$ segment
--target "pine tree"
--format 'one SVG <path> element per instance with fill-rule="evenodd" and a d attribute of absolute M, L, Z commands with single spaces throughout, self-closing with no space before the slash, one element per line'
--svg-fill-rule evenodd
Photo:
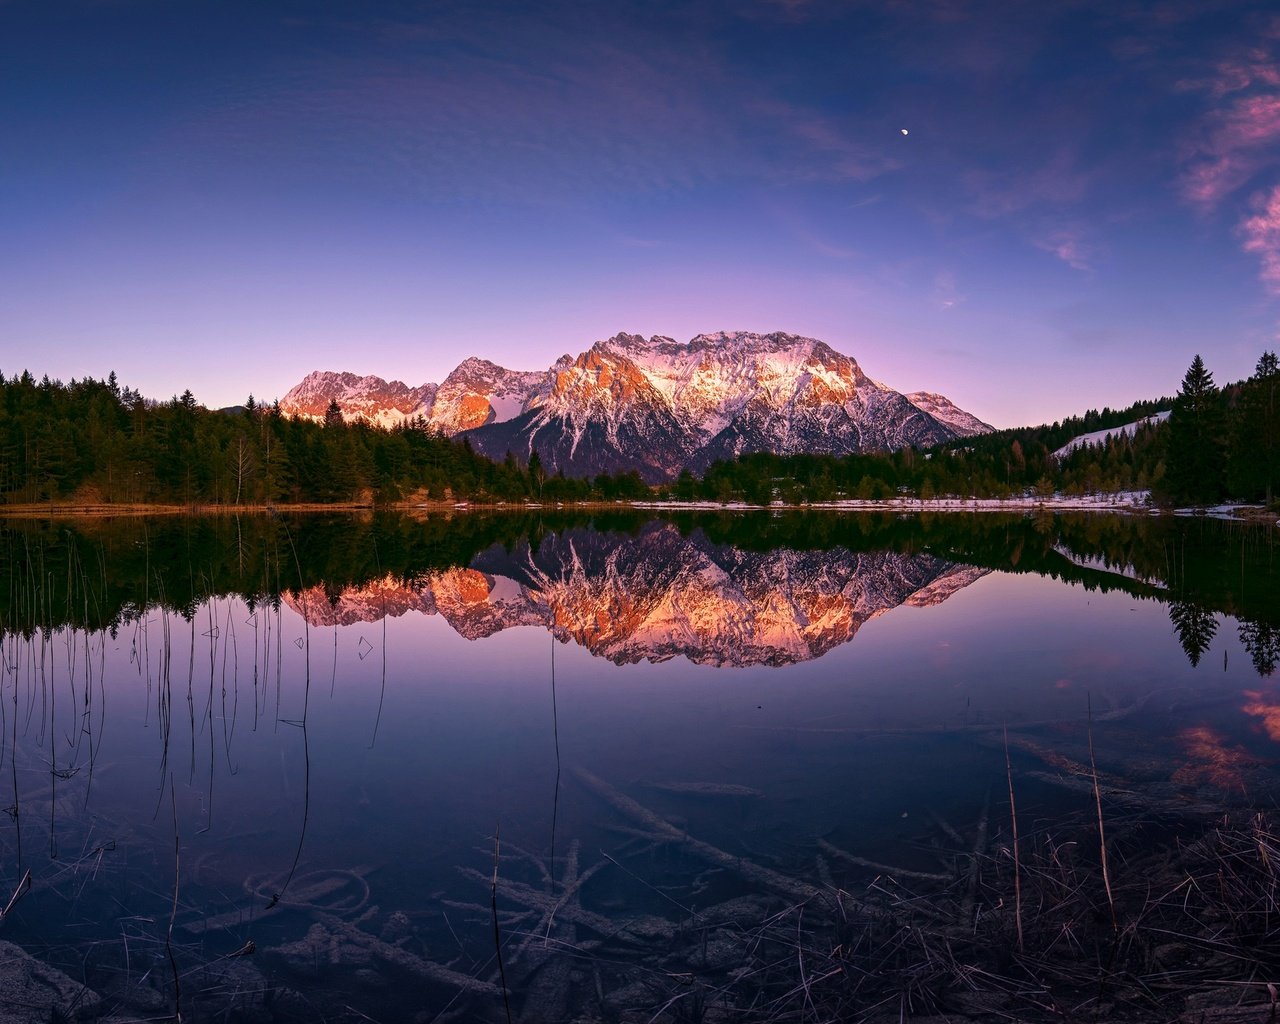
<path fill-rule="evenodd" d="M 1254 666 L 1260 676 L 1267 677 L 1273 675 L 1280 660 L 1280 628 L 1266 623 L 1241 620 L 1238 629 L 1240 640 L 1251 657 Z"/>
<path fill-rule="evenodd" d="M 1275 352 L 1266 352 L 1259 358 L 1251 384 L 1251 418 L 1257 426 L 1258 436 L 1254 439 L 1266 503 L 1269 507 L 1273 501 L 1275 484 L 1280 476 L 1280 411 L 1277 407 L 1280 403 L 1280 363 Z"/>
<path fill-rule="evenodd" d="M 1169 606 L 1169 615 L 1182 647 L 1193 667 L 1197 666 L 1209 648 L 1218 628 L 1217 619 L 1211 611 L 1192 603 L 1172 602 Z"/>
<path fill-rule="evenodd" d="M 1198 353 L 1185 375 L 1170 418 L 1169 447 L 1165 478 L 1166 495 L 1176 502 L 1213 502 L 1221 499 L 1223 494 L 1224 468 L 1223 419 L 1219 392 Z"/>

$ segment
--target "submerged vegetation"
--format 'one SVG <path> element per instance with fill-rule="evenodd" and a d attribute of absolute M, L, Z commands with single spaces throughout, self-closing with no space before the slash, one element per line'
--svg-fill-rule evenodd
<path fill-rule="evenodd" d="M 591 746 L 599 720 L 557 697 L 553 652 L 544 735 L 526 761 L 510 755 L 536 728 L 524 715 L 515 731 L 490 696 L 456 706 L 446 685 L 422 705 L 395 704 L 396 689 L 426 686 L 420 666 L 388 682 L 388 637 L 367 627 L 309 626 L 283 600 L 301 589 L 329 598 L 388 576 L 411 587 L 436 572 L 492 562 L 497 552 L 562 548 L 587 561 L 587 533 L 602 531 L 606 550 L 646 536 L 650 515 L 601 508 L 589 514 L 260 516 L 0 522 L 0 886 L 0 917 L 7 965 L 23 965 L 42 1019 L 232 1021 L 573 1021 L 590 1024 L 1076 1020 L 1242 1024 L 1271 1014 L 1280 955 L 1270 937 L 1280 910 L 1280 830 L 1271 811 L 1280 793 L 1264 736 L 1227 740 L 1210 725 L 1243 695 L 1218 681 L 1196 689 L 1160 678 L 1116 699 L 1100 691 L 1048 719 L 1009 721 L 931 708 L 898 730 L 827 714 L 812 731 L 768 721 L 745 747 L 761 776 L 747 779 L 716 761 L 704 777 L 677 774 L 677 735 L 662 743 L 649 780 Z M 749 550 L 895 551 L 1070 582 L 1091 592 L 1168 604 L 1171 625 L 1193 664 L 1206 655 L 1229 613 L 1254 664 L 1244 696 L 1270 731 L 1280 618 L 1274 531 L 1243 523 L 1076 515 L 898 516 L 679 512 L 664 521 L 707 540 L 725 567 Z M 835 787 L 892 790 L 889 827 L 875 828 L 821 788 L 819 751 L 838 747 Z M 501 848 L 490 830 L 511 801 L 495 793 L 538 768 L 546 774 L 548 822 L 501 820 Z M 869 759 L 907 747 L 920 777 L 856 776 L 848 751 L 870 748 Z M 443 745 L 444 777 L 420 771 L 417 750 Z M 378 836 L 346 861 L 336 859 L 345 836 Z M 823 801 L 825 820 L 796 820 L 800 799 Z M 495 743 L 473 752 L 463 709 Z M 520 661 L 520 687 L 537 688 L 544 670 Z M 475 693 L 493 681 L 479 673 L 459 689 Z M 369 729 L 352 743 L 354 709 Z M 468 832 L 449 813 L 482 821 Z M 466 831 L 440 852 L 446 830 Z"/>
<path fill-rule="evenodd" d="M 656 497 L 690 500 L 803 503 L 844 498 L 881 499 L 902 495 L 998 497 L 1150 490 L 1158 502 L 1272 501 L 1280 474 L 1280 375 L 1274 353 L 1265 353 L 1251 379 L 1219 390 L 1198 356 L 1176 398 L 1137 402 L 1126 409 L 1094 411 L 1048 425 L 996 431 L 934 447 L 846 456 L 747 454 L 711 465 L 700 479 L 687 472 L 653 489 L 633 473 L 574 479 L 546 471 L 536 453 L 510 454 L 499 463 L 473 452 L 468 442 L 429 432 L 420 420 L 387 430 L 344 420 L 334 407 L 323 423 L 284 417 L 277 404 L 259 405 L 251 396 L 242 408 L 214 412 L 200 407 L 189 391 L 165 403 L 149 402 L 114 380 L 37 381 L 28 373 L 0 380 L 0 501 L 11 503 L 246 505 L 459 501 L 560 503 L 640 500 Z M 1170 409 L 1173 415 L 1058 455 L 1064 444 L 1083 434 L 1110 431 Z"/>

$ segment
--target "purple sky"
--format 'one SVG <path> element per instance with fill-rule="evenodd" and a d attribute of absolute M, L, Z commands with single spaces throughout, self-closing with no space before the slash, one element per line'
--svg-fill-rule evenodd
<path fill-rule="evenodd" d="M 822 338 L 894 388 L 938 390 L 995 425 L 1018 425 L 1173 392 L 1196 351 L 1221 383 L 1247 376 L 1280 325 L 1280 17 L 1263 4 L 1198 0 L 1025 3 L 790 1 L 496 3 L 0 0 L 0 372 L 102 377 L 114 368 L 123 382 L 162 399 L 188 387 L 208 406 L 280 396 L 311 369 L 345 369 L 418 383 L 438 381 L 467 354 L 535 370 L 621 330 L 679 338 L 721 329 L 784 330 Z"/>

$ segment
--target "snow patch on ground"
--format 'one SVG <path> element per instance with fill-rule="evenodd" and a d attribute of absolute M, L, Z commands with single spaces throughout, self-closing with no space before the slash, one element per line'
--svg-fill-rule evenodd
<path fill-rule="evenodd" d="M 841 499 L 798 506 L 773 505 L 768 506 L 739 502 L 694 501 L 690 502 L 634 502 L 637 507 L 656 508 L 673 507 L 697 509 L 754 509 L 771 508 L 776 511 L 790 507 L 798 508 L 853 510 L 932 511 L 1033 511 L 1037 509 L 1136 512 L 1148 513 L 1157 511 L 1149 505 L 1149 491 L 1128 491 L 1114 493 L 1071 496 L 1057 495 L 1050 497 L 1028 496 L 1005 498 L 976 498 L 946 497 L 925 499 L 906 497 L 883 499 Z"/>
<path fill-rule="evenodd" d="M 790 506 L 777 501 L 764 505 L 743 502 L 691 501 L 639 501 L 629 503 L 634 507 L 647 509 L 740 510 L 768 510 L 778 513 L 789 509 L 799 511 L 815 509 L 861 511 L 892 511 L 901 513 L 1001 511 L 1030 513 L 1036 511 L 1088 511 L 1150 515 L 1171 514 L 1175 516 L 1270 522 L 1262 505 L 1230 504 L 1208 507 L 1192 507 L 1164 510 L 1150 504 L 1149 490 L 1079 495 L 1027 496 L 1005 498 L 973 498 L 947 497 L 924 499 L 906 496 L 887 499 L 843 499 Z M 1274 524 L 1280 528 L 1280 519 Z"/>
<path fill-rule="evenodd" d="M 1081 447 L 1104 444 L 1107 438 L 1120 436 L 1133 437 L 1140 427 L 1159 423 L 1168 419 L 1170 411 L 1162 411 L 1121 426 L 1100 430 L 1077 436 L 1052 454 L 1054 458 L 1062 459 Z"/>

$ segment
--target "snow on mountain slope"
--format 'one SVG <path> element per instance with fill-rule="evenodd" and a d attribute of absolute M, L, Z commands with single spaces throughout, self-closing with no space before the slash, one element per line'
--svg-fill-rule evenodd
<path fill-rule="evenodd" d="M 1057 450 L 1052 453 L 1053 458 L 1062 459 L 1077 449 L 1086 446 L 1104 444 L 1108 436 L 1117 437 L 1121 436 L 1134 437 L 1140 427 L 1156 424 L 1168 420 L 1170 411 L 1163 411 L 1120 426 L 1079 435 Z"/>
<path fill-rule="evenodd" d="M 449 436 L 493 422 L 504 422 L 519 414 L 534 388 L 543 382 L 547 372 L 526 372 L 509 370 L 487 360 L 471 357 L 459 364 L 439 386 L 429 418 L 429 425 Z"/>
<path fill-rule="evenodd" d="M 495 422 L 502 422 L 519 415 L 530 393 L 546 376 L 546 372 L 525 372 L 508 370 L 484 359 L 470 358 L 458 365 L 439 386 L 429 383 L 413 389 L 399 381 L 388 382 L 378 377 L 320 371 L 311 373 L 281 400 L 281 410 L 288 415 L 322 420 L 331 400 L 337 402 L 346 420 L 362 418 L 378 426 L 391 427 L 422 415 L 428 426 L 449 435 Z"/>
<path fill-rule="evenodd" d="M 870 379 L 853 359 L 814 339 L 783 333 L 722 332 L 699 335 L 684 345 L 667 338 L 621 334 L 595 344 L 587 353 L 557 362 L 545 388 L 528 399 L 529 418 L 512 421 L 505 429 L 485 428 L 468 435 L 477 449 L 492 456 L 537 450 L 545 466 L 572 475 L 634 469 L 650 482 L 673 477 L 686 467 L 699 472 L 715 461 L 750 452 L 843 454 L 941 442 L 962 435 L 883 384 Z"/>
<path fill-rule="evenodd" d="M 577 356 L 564 356 L 545 372 L 513 372 L 481 358 L 467 358 L 440 384 L 411 389 L 400 383 L 345 374 L 313 373 L 287 396 L 281 405 L 286 413 L 320 418 L 332 397 L 350 419 L 358 415 L 385 425 L 401 421 L 410 405 L 430 426 L 452 436 L 465 432 L 476 450 L 499 460 L 510 450 L 525 458 L 536 450 L 547 470 L 579 475 L 635 470 L 650 482 L 671 478 L 687 468 L 700 472 L 713 462 L 749 452 L 842 454 L 934 444 L 991 428 L 941 396 L 923 391 L 907 397 L 867 376 L 856 361 L 819 340 L 780 332 L 765 335 L 738 331 L 702 334 L 683 344 L 668 337 L 621 334 L 599 342 Z M 388 397 L 395 400 L 384 413 L 377 406 Z"/>
<path fill-rule="evenodd" d="M 345 419 L 352 420 L 362 417 L 372 424 L 383 427 L 392 427 L 407 419 L 428 414 L 435 399 L 437 385 L 425 384 L 415 388 L 397 380 L 388 382 L 377 376 L 360 376 L 347 372 L 316 371 L 309 374 L 280 400 L 280 408 L 286 415 L 322 420 L 331 401 L 337 401 Z"/>
<path fill-rule="evenodd" d="M 905 396 L 910 402 L 943 423 L 953 428 L 960 437 L 992 432 L 995 428 L 958 407 L 946 397 L 936 393 L 924 391 L 916 391 Z"/>

